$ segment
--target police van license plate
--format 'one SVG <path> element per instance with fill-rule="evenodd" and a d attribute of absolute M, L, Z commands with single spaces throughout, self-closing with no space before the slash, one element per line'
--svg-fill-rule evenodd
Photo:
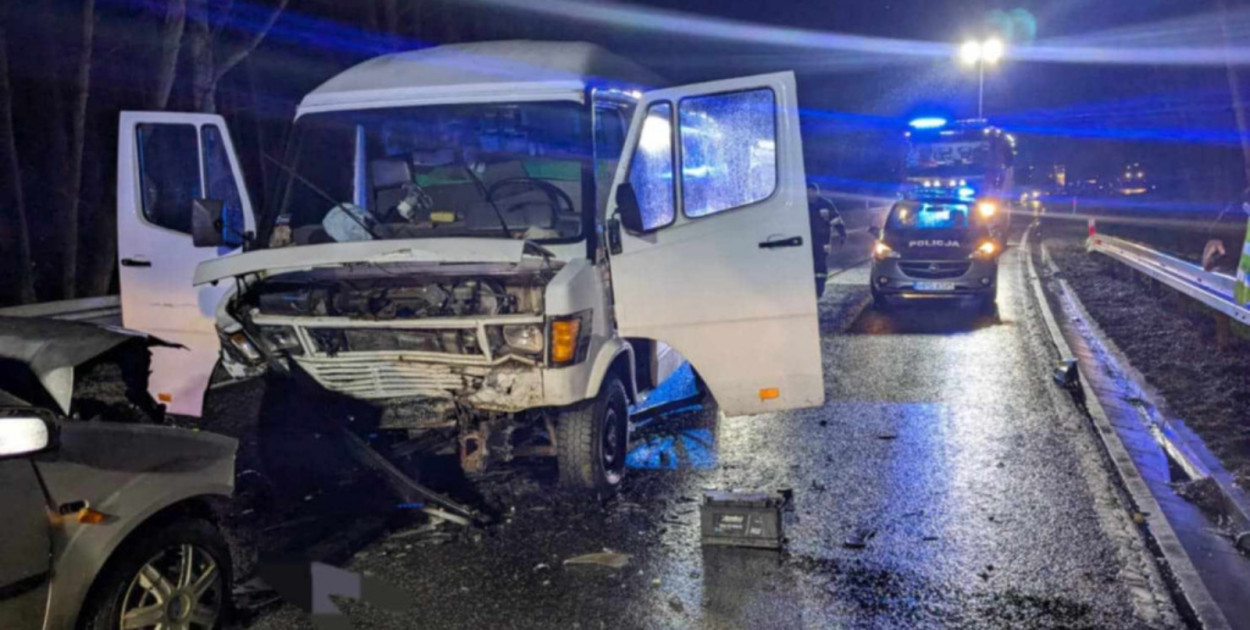
<path fill-rule="evenodd" d="M 915 283 L 914 287 L 916 291 L 929 292 L 952 291 L 955 289 L 955 282 L 950 282 L 921 281 Z"/>

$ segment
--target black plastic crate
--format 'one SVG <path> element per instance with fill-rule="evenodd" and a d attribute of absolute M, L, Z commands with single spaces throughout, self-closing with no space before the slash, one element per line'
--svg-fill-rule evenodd
<path fill-rule="evenodd" d="M 752 547 L 757 548 L 780 549 L 783 541 L 783 530 L 781 512 L 787 499 L 780 493 L 709 491 L 704 493 L 701 513 L 702 545 Z"/>

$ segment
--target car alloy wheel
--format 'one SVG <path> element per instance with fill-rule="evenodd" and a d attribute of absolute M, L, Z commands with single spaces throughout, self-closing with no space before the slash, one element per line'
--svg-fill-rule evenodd
<path fill-rule="evenodd" d="M 121 601 L 119 627 L 123 630 L 158 628 L 165 630 L 212 630 L 221 614 L 225 595 L 223 578 L 217 563 L 211 554 L 193 544 L 182 544 L 163 550 L 143 564 L 130 582 Z"/>

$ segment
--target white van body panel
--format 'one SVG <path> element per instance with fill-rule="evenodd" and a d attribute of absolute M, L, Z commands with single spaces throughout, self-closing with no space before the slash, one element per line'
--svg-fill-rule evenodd
<path fill-rule="evenodd" d="M 191 279 L 199 263 L 233 257 L 238 248 L 195 247 L 189 234 L 158 226 L 145 218 L 142 195 L 143 178 L 137 134 L 141 125 L 194 125 L 200 142 L 199 155 L 188 157 L 201 160 L 199 190 L 205 191 L 203 156 L 203 130 L 213 126 L 220 132 L 240 199 L 245 231 L 256 231 L 252 206 L 243 183 L 242 172 L 223 118 L 217 115 L 164 112 L 122 112 L 119 127 L 117 205 L 118 252 L 123 326 L 148 333 L 177 344 L 184 348 L 152 348 L 152 374 L 148 385 L 153 397 L 172 413 L 199 417 L 206 388 L 221 350 L 215 325 L 217 308 L 227 286 L 192 286 Z"/>
<path fill-rule="evenodd" d="M 621 251 L 613 254 L 611 264 L 618 330 L 622 336 L 655 339 L 672 347 L 692 363 L 726 414 L 750 414 L 822 405 L 824 395 L 803 158 L 794 74 L 787 72 L 677 87 L 645 93 L 637 109 L 622 162 L 615 179 L 614 191 L 629 182 L 631 161 L 642 136 L 654 144 L 671 138 L 678 176 L 673 176 L 676 199 L 671 223 L 637 235 L 621 228 Z M 687 170 L 683 133 L 697 138 L 694 126 L 709 119 L 715 133 L 742 133 L 736 114 L 692 119 L 689 131 L 684 118 L 686 103 L 697 97 L 724 97 L 768 91 L 772 94 L 773 140 L 766 140 L 767 153 L 775 159 L 775 179 L 771 193 L 761 200 L 699 216 L 690 216 L 683 205 L 687 178 L 707 177 Z M 643 132 L 650 105 L 667 103 L 672 114 L 657 136 Z M 609 201 L 609 217 L 617 210 L 615 191 Z M 711 166 L 721 170 L 727 166 L 720 160 Z"/>

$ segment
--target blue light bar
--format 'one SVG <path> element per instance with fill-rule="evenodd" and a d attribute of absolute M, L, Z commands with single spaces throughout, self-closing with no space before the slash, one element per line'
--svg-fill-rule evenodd
<path fill-rule="evenodd" d="M 942 127 L 947 124 L 947 120 L 939 117 L 923 117 L 911 120 L 909 126 L 915 129 L 934 129 Z"/>

